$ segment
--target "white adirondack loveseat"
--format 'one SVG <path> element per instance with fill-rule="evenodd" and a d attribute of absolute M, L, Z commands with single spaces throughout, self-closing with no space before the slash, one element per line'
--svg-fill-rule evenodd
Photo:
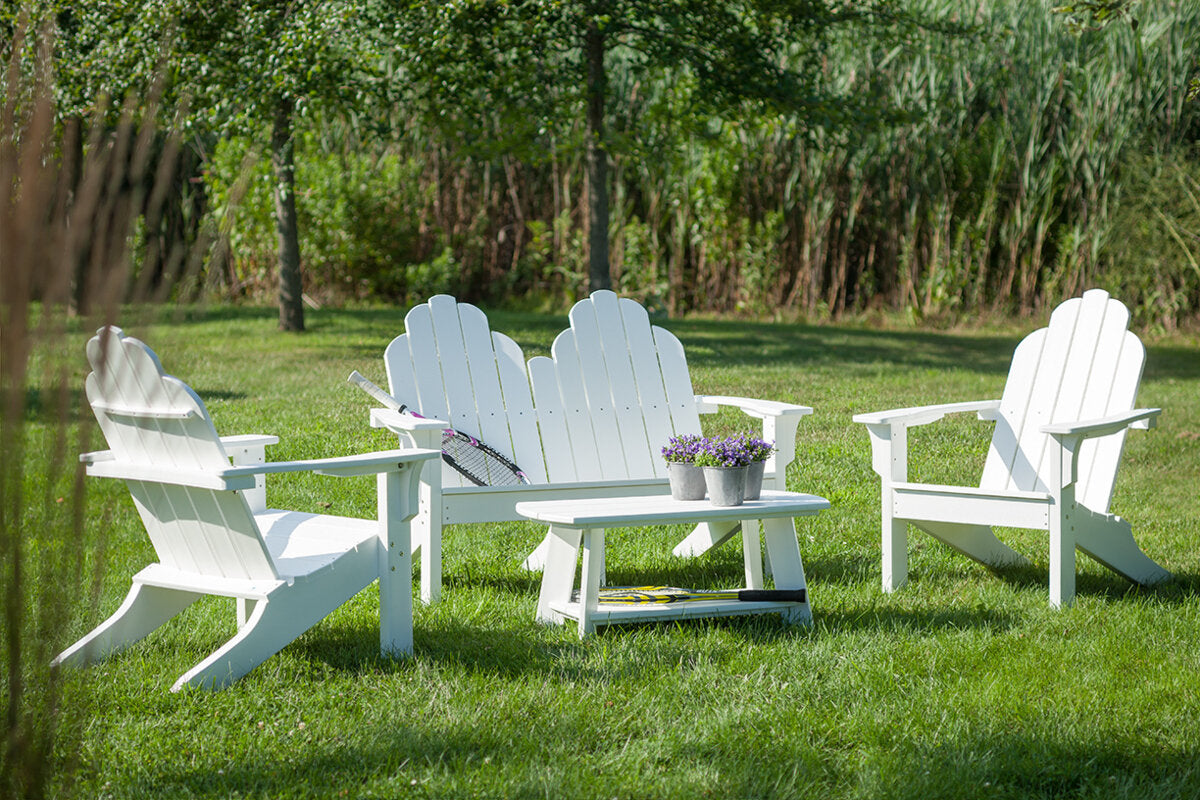
<path fill-rule="evenodd" d="M 1049 531 L 1049 601 L 1054 608 L 1072 604 L 1075 593 L 1075 553 L 1076 547 L 1131 581 L 1150 586 L 1171 576 L 1168 572 L 1145 555 L 1134 540 L 1130 523 L 1108 512 L 1127 429 L 1153 427 L 1162 409 L 1134 407 L 1146 351 L 1137 336 L 1128 330 L 1129 310 L 1102 290 L 1092 290 L 1057 307 L 1047 327 L 1029 334 L 1015 349 L 1002 399 L 946 404 L 857 415 L 854 420 L 867 426 L 873 450 L 873 467 L 882 480 L 882 586 L 891 593 L 907 582 L 907 527 L 910 523 L 973 559 L 994 567 L 1029 563 L 1026 558 L 998 540 L 991 525 Z M 996 423 L 979 488 L 911 483 L 907 480 L 907 428 L 933 423 L 949 413 L 973 412 Z"/>
<path fill-rule="evenodd" d="M 475 486 L 445 465 L 430 464 L 422 470 L 421 508 L 413 524 L 414 547 L 421 551 L 421 599 L 433 603 L 440 593 L 442 527 L 447 524 L 520 520 L 514 504 L 530 500 L 641 495 L 669 492 L 661 449 L 674 435 L 701 433 L 700 416 L 730 405 L 761 421 L 763 438 L 776 443 L 777 453 L 767 464 L 764 488 L 785 489 L 785 469 L 795 456 L 795 436 L 800 419 L 813 411 L 805 406 L 747 398 L 694 395 L 683 346 L 673 334 L 651 323 L 642 305 L 609 291 L 597 291 L 569 311 L 569 327 L 556 337 L 549 356 L 526 360 L 518 344 L 508 336 L 491 330 L 485 314 L 476 307 L 441 294 L 407 312 L 404 331 L 387 346 L 384 357 L 391 396 L 426 419 L 385 409 L 372 409 L 370 424 L 396 432 L 406 445 L 436 449 L 442 429 L 448 425 L 474 436 L 512 459 L 530 478 L 529 486 Z M 700 525 L 673 550 L 678 556 L 696 555 L 728 539 L 739 525 Z M 545 541 L 525 562 L 530 569 L 542 567 Z"/>
<path fill-rule="evenodd" d="M 55 664 L 83 665 L 140 640 L 206 594 L 236 599 L 238 633 L 176 681 L 172 692 L 188 685 L 219 689 L 247 673 L 381 576 L 381 649 L 388 654 L 412 653 L 412 568 L 408 521 L 416 511 L 417 480 L 422 462 L 438 458 L 437 450 L 408 449 L 304 461 L 265 462 L 265 446 L 279 442 L 277 436 L 218 436 L 203 402 L 184 382 L 164 373 L 156 355 L 143 343 L 110 326 L 89 341 L 86 351 L 93 371 L 86 380 L 87 396 L 110 449 L 82 455 L 90 476 L 125 479 L 159 560 L 133 576 L 131 590 L 116 613 L 54 659 Z M 378 475 L 378 520 L 368 520 L 266 508 L 265 475 L 301 471 L 336 476 Z"/>

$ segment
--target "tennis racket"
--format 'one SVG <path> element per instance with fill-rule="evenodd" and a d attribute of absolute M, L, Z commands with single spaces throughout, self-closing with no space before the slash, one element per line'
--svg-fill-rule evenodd
<path fill-rule="evenodd" d="M 665 586 L 638 586 L 602 590 L 597 601 L 601 604 L 637 605 L 644 604 L 670 604 L 714 600 L 735 600 L 745 602 L 806 602 L 806 589 L 745 589 L 706 591 L 697 591 Z"/>
<path fill-rule="evenodd" d="M 442 430 L 442 460 L 477 486 L 487 485 L 496 486 L 529 484 L 530 480 L 511 460 L 491 447 L 466 433 L 450 428 Z M 349 375 L 348 382 L 356 385 L 387 408 L 419 418 L 425 418 L 411 411 L 385 391 L 355 370 Z"/>

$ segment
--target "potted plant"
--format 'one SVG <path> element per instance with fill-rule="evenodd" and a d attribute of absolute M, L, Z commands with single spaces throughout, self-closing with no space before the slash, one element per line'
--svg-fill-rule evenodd
<path fill-rule="evenodd" d="M 750 454 L 741 437 L 734 436 L 721 439 L 707 439 L 694 460 L 697 465 L 703 468 L 704 478 L 710 501 L 715 506 L 738 506 L 744 501 L 748 468 L 750 461 Z"/>
<path fill-rule="evenodd" d="M 701 450 L 706 440 L 701 435 L 683 434 L 670 439 L 667 445 L 662 448 L 662 455 L 666 462 L 672 498 L 678 500 L 702 500 L 705 495 L 705 480 L 702 470 L 695 463 L 696 456 Z"/>
<path fill-rule="evenodd" d="M 774 444 L 748 434 L 741 434 L 740 437 L 749 459 L 745 496 L 746 500 L 756 500 L 760 497 L 765 467 L 765 463 L 775 451 Z"/>

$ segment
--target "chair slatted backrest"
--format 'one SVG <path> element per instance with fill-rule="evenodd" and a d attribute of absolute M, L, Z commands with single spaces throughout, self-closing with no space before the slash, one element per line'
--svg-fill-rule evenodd
<path fill-rule="evenodd" d="M 197 473 L 227 468 L 230 463 L 203 402 L 186 384 L 166 374 L 154 352 L 141 341 L 124 335 L 118 328 L 102 328 L 86 347 L 92 371 L 86 379 L 87 396 L 114 458 L 119 462 L 176 471 Z M 162 565 L 195 574 L 238 579 L 274 579 L 278 576 L 242 493 L 130 479 L 127 484 Z"/>
<path fill-rule="evenodd" d="M 1093 290 L 1061 304 L 1053 313 L 1048 326 L 1029 335 L 1016 348 L 1000 407 L 1000 412 L 981 483 L 984 489 L 1046 491 L 1051 478 L 1049 436 L 1038 431 L 1042 425 L 1096 419 L 1133 409 L 1145 359 L 1145 349 L 1137 336 L 1128 330 L 1129 313 L 1125 306 L 1101 290 Z M 1076 498 L 1084 506 L 1102 514 L 1108 511 L 1126 434 L 1120 433 L 1086 441 L 1081 448 Z"/>
<path fill-rule="evenodd" d="M 384 357 L 391 394 L 400 402 L 424 417 L 448 420 L 451 426 L 475 437 L 513 460 L 533 483 L 546 483 L 547 476 L 523 353 L 512 338 L 491 331 L 485 314 L 473 305 L 457 302 L 452 296 L 438 295 L 410 310 L 405 319 L 406 333 L 395 338 L 386 348 Z M 443 485 L 452 487 L 473 485 L 457 472 L 443 465 Z"/>
<path fill-rule="evenodd" d="M 651 326 L 645 309 L 633 300 L 619 298 L 612 292 L 602 290 L 575 304 L 569 313 L 570 325 L 553 343 L 550 357 L 534 357 L 528 364 L 550 472 L 557 482 L 632 479 L 666 476 L 660 450 L 673 435 L 700 432 L 699 417 L 683 348 L 676 337 L 660 327 Z"/>

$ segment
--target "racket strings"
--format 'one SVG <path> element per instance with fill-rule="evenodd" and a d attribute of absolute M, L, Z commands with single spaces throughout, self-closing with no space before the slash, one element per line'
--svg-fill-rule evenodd
<path fill-rule="evenodd" d="M 496 454 L 477 440 L 459 432 L 447 431 L 443 436 L 441 446 L 444 461 L 476 485 L 483 486 L 507 486 L 523 484 L 529 482 L 522 472 L 505 459 Z"/>

